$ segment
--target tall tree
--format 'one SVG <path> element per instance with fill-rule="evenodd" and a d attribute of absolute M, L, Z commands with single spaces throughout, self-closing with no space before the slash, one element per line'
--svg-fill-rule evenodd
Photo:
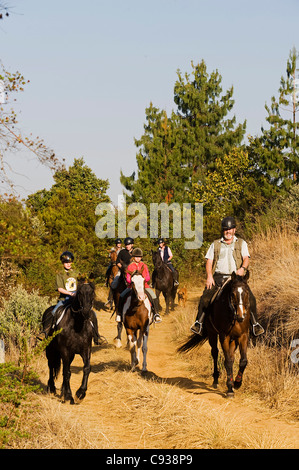
<path fill-rule="evenodd" d="M 227 119 L 227 114 L 231 111 L 234 104 L 232 88 L 222 95 L 221 78 L 217 70 L 209 76 L 205 63 L 203 61 L 195 67 L 192 62 L 192 80 L 188 74 L 183 77 L 180 71 L 177 72 L 178 78 L 174 87 L 174 99 L 177 109 L 168 116 L 165 110 L 160 110 L 151 104 L 146 110 L 146 118 L 147 122 L 144 127 L 144 135 L 134 142 L 138 148 L 137 159 L 138 172 L 128 177 L 121 174 L 121 182 L 127 190 L 132 191 L 131 200 L 161 202 L 176 202 L 192 200 L 192 184 L 204 181 L 207 171 L 214 168 L 217 157 L 223 156 L 241 143 L 245 132 L 246 123 L 235 126 L 236 118 Z"/>
<path fill-rule="evenodd" d="M 246 121 L 236 126 L 236 116 L 226 117 L 231 112 L 234 105 L 233 94 L 233 86 L 223 94 L 222 85 L 222 78 L 217 69 L 209 75 L 204 60 L 200 64 L 194 65 L 192 61 L 192 76 L 186 73 L 184 78 L 179 70 L 177 74 L 178 78 L 174 88 L 174 100 L 178 108 L 178 114 L 180 118 L 180 132 L 182 143 L 181 151 L 183 164 L 189 177 L 190 184 L 204 182 L 207 171 L 214 169 L 216 159 L 228 153 L 235 147 L 240 145 L 244 136 L 246 128 Z"/>
<path fill-rule="evenodd" d="M 278 189 L 288 189 L 293 183 L 298 181 L 299 161 L 299 138 L 298 134 L 299 122 L 296 114 L 298 110 L 299 103 L 298 92 L 298 80 L 296 76 L 298 55 L 295 48 L 290 53 L 287 62 L 286 73 L 286 77 L 282 76 L 280 81 L 279 94 L 278 98 L 272 97 L 270 107 L 266 103 L 265 108 L 268 114 L 266 120 L 269 125 L 268 129 L 262 128 L 262 135 L 251 138 L 248 148 L 249 156 L 255 164 L 257 170 L 264 178 L 266 182 L 265 187 L 269 196 L 273 195 Z"/>
<path fill-rule="evenodd" d="M 122 173 L 120 179 L 125 189 L 133 193 L 128 196 L 128 200 L 133 202 L 169 202 L 172 200 L 180 201 L 183 197 L 185 185 L 187 181 L 181 163 L 180 141 L 178 139 L 178 117 L 173 113 L 169 118 L 165 110 L 160 110 L 151 104 L 146 110 L 146 123 L 144 126 L 144 135 L 139 139 L 135 139 L 135 145 L 139 150 L 136 157 L 138 169 L 138 174 L 127 177 Z"/>

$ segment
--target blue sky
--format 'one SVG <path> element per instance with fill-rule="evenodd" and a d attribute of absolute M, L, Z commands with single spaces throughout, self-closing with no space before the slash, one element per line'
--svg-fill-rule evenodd
<path fill-rule="evenodd" d="M 295 46 L 299 51 L 299 0 L 253 0 L 249 1 L 235 0 L 150 0 L 105 1 L 99 0 L 54 0 L 50 1 L 30 0 L 5 0 L 5 4 L 11 7 L 11 15 L 0 22 L 0 58 L 7 69 L 12 72 L 19 70 L 30 82 L 19 96 L 15 109 L 21 110 L 20 125 L 23 131 L 40 137 L 70 166 L 75 158 L 82 157 L 98 177 L 109 180 L 110 186 L 108 193 L 115 203 L 122 190 L 119 179 L 121 169 L 127 176 L 136 170 L 136 149 L 133 139 L 142 136 L 146 108 L 150 103 L 169 112 L 174 109 L 173 90 L 178 70 L 191 73 L 191 61 L 198 64 L 203 58 L 210 73 L 217 68 L 221 75 L 224 92 L 233 85 L 235 104 L 233 111 L 239 123 L 247 119 L 247 134 L 258 135 L 266 116 L 264 105 L 270 101 L 272 95 L 277 96 L 281 76 L 285 74 L 286 64 L 290 50 Z M 43 188 L 49 188 L 54 183 L 51 172 L 37 163 L 33 156 L 25 154 L 13 155 L 13 164 L 23 176 L 13 176 L 22 197 Z"/>

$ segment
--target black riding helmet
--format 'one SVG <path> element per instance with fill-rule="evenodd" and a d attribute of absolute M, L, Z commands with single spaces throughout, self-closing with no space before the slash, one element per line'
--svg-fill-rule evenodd
<path fill-rule="evenodd" d="M 222 230 L 227 230 L 231 229 L 236 228 L 236 223 L 234 218 L 230 216 L 223 218 L 222 223 L 221 221 L 221 226 Z"/>
<path fill-rule="evenodd" d="M 123 243 L 121 242 L 123 241 L 119 238 L 118 237 L 115 241 L 115 245 Z"/>
<path fill-rule="evenodd" d="M 74 257 L 73 253 L 69 251 L 66 251 L 61 254 L 60 259 L 62 263 L 72 263 L 74 261 Z"/>
<path fill-rule="evenodd" d="M 134 244 L 134 240 L 130 237 L 126 237 L 128 238 L 125 238 L 124 243 L 125 245 Z"/>

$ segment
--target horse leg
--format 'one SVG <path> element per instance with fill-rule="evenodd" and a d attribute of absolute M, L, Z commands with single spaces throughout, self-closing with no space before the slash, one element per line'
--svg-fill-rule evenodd
<path fill-rule="evenodd" d="M 224 365 L 226 370 L 227 376 L 227 396 L 229 397 L 233 397 L 234 395 L 234 391 L 233 387 L 234 383 L 233 376 L 233 371 L 234 355 L 236 348 L 236 342 L 234 341 L 229 342 L 231 338 L 227 337 L 226 337 L 225 341 L 223 344 L 223 350 L 225 358 Z"/>
<path fill-rule="evenodd" d="M 47 389 L 49 393 L 56 394 L 55 379 L 57 378 L 60 368 L 61 362 L 61 358 L 59 352 L 54 348 L 52 343 L 50 343 L 50 344 L 46 349 L 46 356 L 48 360 L 49 375 L 49 379 L 47 385 Z"/>
<path fill-rule="evenodd" d="M 139 362 L 137 357 L 136 354 L 136 337 L 133 331 L 129 331 L 131 332 L 128 332 L 128 336 L 129 348 L 131 356 L 131 371 L 135 371 L 136 366 L 138 363 Z"/>
<path fill-rule="evenodd" d="M 123 323 L 122 322 L 118 322 L 117 325 L 117 335 L 114 339 L 114 344 L 116 348 L 121 348 L 122 345 L 121 340 L 121 335 L 123 327 Z"/>
<path fill-rule="evenodd" d="M 70 379 L 71 375 L 70 366 L 74 358 L 73 354 L 72 357 L 65 357 L 61 360 L 63 360 L 63 381 L 61 390 L 61 394 L 62 402 L 64 403 L 69 400 L 70 404 L 74 404 L 74 400 L 72 394 L 70 386 Z"/>
<path fill-rule="evenodd" d="M 91 351 L 91 347 L 89 346 L 84 353 L 80 354 L 83 360 L 84 367 L 83 365 L 83 375 L 82 382 L 80 387 L 76 392 L 76 397 L 79 401 L 83 400 L 83 399 L 86 395 L 88 380 L 91 369 L 90 361 Z"/>
<path fill-rule="evenodd" d="M 147 364 L 146 360 L 147 356 L 147 350 L 148 350 L 147 346 L 149 330 L 149 326 L 147 326 L 147 328 L 145 332 L 143 334 L 143 342 L 142 347 L 143 357 L 143 361 L 142 372 L 147 372 Z"/>
<path fill-rule="evenodd" d="M 164 293 L 163 291 L 163 293 L 165 300 L 166 306 L 165 315 L 168 315 L 169 313 L 170 296 L 169 292 Z"/>
<path fill-rule="evenodd" d="M 215 390 L 218 386 L 219 373 L 218 366 L 218 354 L 219 352 L 217 344 L 218 340 L 218 336 L 216 334 L 209 337 L 209 343 L 211 347 L 211 353 L 213 360 L 214 367 L 213 376 L 214 380 L 212 385 Z"/>
<path fill-rule="evenodd" d="M 244 337 L 241 338 L 239 343 L 240 355 L 239 370 L 234 382 L 234 387 L 235 389 L 239 389 L 241 387 L 242 383 L 243 374 L 248 362 L 247 359 L 248 336 L 244 334 Z"/>

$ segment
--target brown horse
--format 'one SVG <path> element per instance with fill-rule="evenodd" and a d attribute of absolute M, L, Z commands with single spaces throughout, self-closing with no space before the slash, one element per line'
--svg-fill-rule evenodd
<path fill-rule="evenodd" d="M 142 347 L 143 357 L 142 372 L 147 372 L 147 366 L 146 358 L 147 354 L 147 346 L 150 324 L 153 320 L 149 301 L 144 290 L 144 279 L 141 273 L 137 271 L 134 271 L 131 276 L 132 289 L 125 302 L 123 311 L 124 325 L 126 330 L 131 356 L 131 370 L 134 371 L 136 366 L 140 360 L 140 352 Z"/>
<path fill-rule="evenodd" d="M 231 280 L 227 282 L 220 294 L 208 308 L 204 323 L 202 335 L 194 334 L 190 336 L 189 340 L 178 349 L 179 352 L 185 352 L 202 345 L 208 340 L 210 345 L 214 364 L 213 379 L 214 377 L 213 387 L 217 388 L 218 384 L 219 372 L 217 364 L 218 356 L 218 350 L 217 343 L 219 338 L 225 359 L 224 363 L 227 375 L 227 396 L 234 396 L 234 389 L 241 388 L 243 373 L 247 364 L 247 352 L 250 323 L 250 311 L 249 288 L 247 282 L 249 275 L 248 271 L 244 277 L 232 273 Z M 233 379 L 233 366 L 235 353 L 238 346 L 240 353 L 239 371 L 234 381 Z"/>

